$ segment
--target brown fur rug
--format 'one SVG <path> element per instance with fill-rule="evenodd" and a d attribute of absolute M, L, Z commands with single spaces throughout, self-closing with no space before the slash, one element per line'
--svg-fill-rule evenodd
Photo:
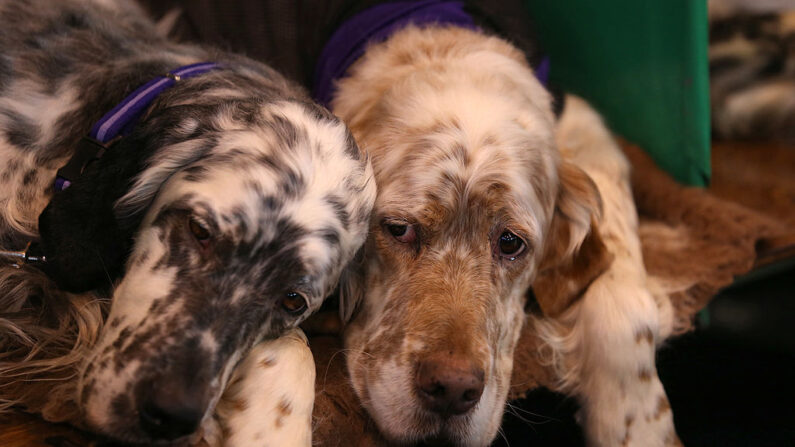
<path fill-rule="evenodd" d="M 650 276 L 661 285 L 672 301 L 675 312 L 674 334 L 680 334 L 692 330 L 694 317 L 720 289 L 730 284 L 736 276 L 747 272 L 760 263 L 777 247 L 795 242 L 793 231 L 783 224 L 756 211 L 716 197 L 704 189 L 683 187 L 659 169 L 643 151 L 629 144 L 623 144 L 623 148 L 633 167 L 632 187 L 640 219 L 639 233 L 646 267 Z M 347 377 L 341 339 L 333 336 L 316 336 L 309 339 L 315 357 L 317 374 L 313 440 L 315 445 L 327 447 L 345 446 L 362 447 L 383 445 L 374 424 L 359 405 Z M 535 388 L 553 385 L 553 374 L 540 361 L 534 332 L 525 327 L 516 351 L 510 398 L 519 398 Z"/>

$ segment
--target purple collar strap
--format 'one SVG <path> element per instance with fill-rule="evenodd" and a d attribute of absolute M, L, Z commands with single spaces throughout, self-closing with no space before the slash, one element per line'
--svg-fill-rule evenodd
<path fill-rule="evenodd" d="M 58 171 L 55 182 L 55 191 L 59 192 L 69 187 L 71 183 L 80 175 L 89 162 L 102 156 L 109 146 L 118 138 L 130 133 L 140 117 L 149 106 L 161 93 L 174 85 L 180 80 L 202 74 L 220 67 L 218 63 L 208 62 L 202 62 L 184 66 L 153 79 L 137 89 L 95 123 L 88 136 L 84 137 L 73 156 L 66 165 Z"/>
<path fill-rule="evenodd" d="M 313 96 L 319 102 L 328 107 L 336 90 L 335 83 L 337 79 L 344 77 L 348 67 L 363 55 L 368 44 L 384 41 L 394 32 L 410 24 L 421 25 L 433 23 L 443 25 L 452 25 L 472 29 L 477 29 L 472 17 L 464 11 L 462 1 L 436 0 L 424 0 L 420 1 L 401 1 L 384 3 L 368 8 L 345 21 L 333 34 L 322 51 L 315 68 Z"/>
<path fill-rule="evenodd" d="M 439 0 L 389 2 L 370 7 L 348 19 L 335 31 L 323 49 L 315 68 L 313 95 L 318 102 L 329 107 L 336 89 L 336 81 L 345 76 L 349 67 L 363 55 L 368 45 L 386 40 L 390 35 L 409 24 L 420 25 L 430 24 L 451 25 L 476 30 L 478 29 L 472 17 L 466 12 L 462 1 Z M 547 85 L 549 73 L 549 59 L 545 56 L 534 72 L 542 84 Z"/>

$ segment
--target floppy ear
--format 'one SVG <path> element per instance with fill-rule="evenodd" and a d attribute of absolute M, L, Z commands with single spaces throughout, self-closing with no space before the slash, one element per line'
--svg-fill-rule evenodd
<path fill-rule="evenodd" d="M 121 274 L 131 246 L 133 233 L 141 222 L 142 212 L 119 220 L 114 213 L 114 204 L 129 188 L 136 174 L 141 171 L 143 163 L 151 151 L 131 137 L 125 137 L 107 151 L 103 157 L 88 165 L 83 173 L 65 190 L 55 193 L 51 201 L 39 217 L 39 230 L 42 246 L 47 262 L 42 268 L 62 289 L 73 292 L 80 292 L 111 284 Z"/>
<path fill-rule="evenodd" d="M 607 250 L 598 232 L 597 223 L 601 216 L 601 199 L 597 187 L 586 173 L 569 163 L 563 162 L 559 169 L 560 186 L 554 214 L 536 279 L 533 284 L 531 293 L 528 297 L 528 305 L 535 305 L 532 300 L 534 294 L 537 305 L 546 316 L 556 317 L 572 305 L 585 291 L 594 279 L 606 270 L 614 258 Z"/>

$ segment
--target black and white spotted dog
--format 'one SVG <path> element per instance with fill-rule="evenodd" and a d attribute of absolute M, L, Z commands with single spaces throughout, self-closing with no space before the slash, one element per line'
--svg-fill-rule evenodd
<path fill-rule="evenodd" d="M 273 387 L 281 395 L 260 397 L 257 408 L 276 407 L 282 422 L 265 428 L 246 426 L 251 436 L 261 441 L 288 424 L 283 419 L 298 412 L 289 399 L 290 390 L 253 382 L 242 368 L 253 362 L 264 368 L 276 366 L 278 350 L 268 351 L 268 341 L 287 333 L 300 344 L 306 340 L 290 331 L 321 304 L 364 239 L 375 192 L 371 168 L 343 124 L 270 68 L 242 57 L 165 41 L 132 2 L 60 0 L 0 0 L 0 201 L 0 249 L 23 249 L 31 240 L 47 261 L 34 266 L 0 256 L 0 410 L 14 405 L 58 421 L 68 421 L 122 441 L 145 443 L 186 439 L 201 426 L 207 439 L 214 435 L 205 423 L 215 421 L 215 435 L 234 439 L 235 425 L 212 414 L 225 389 L 238 393 L 217 408 L 250 408 L 240 399 Z M 77 170 L 66 190 L 55 192 L 56 173 L 78 154 Z M 141 106 L 136 95 L 148 93 L 154 84 L 155 97 Z M 121 123 L 106 120 L 108 111 L 124 117 Z M 85 142 L 94 125 L 92 136 L 106 144 Z M 300 422 L 309 425 L 309 415 L 304 407 Z M 110 140 L 114 126 L 123 128 Z"/>

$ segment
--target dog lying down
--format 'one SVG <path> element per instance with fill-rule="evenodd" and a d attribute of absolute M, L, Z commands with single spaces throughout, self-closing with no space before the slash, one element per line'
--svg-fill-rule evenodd
<path fill-rule="evenodd" d="M 4 257 L 0 262 L 0 409 L 17 407 L 55 421 L 65 421 L 119 441 L 148 444 L 164 442 L 239 445 L 309 445 L 314 372 L 305 339 L 296 326 L 321 305 L 364 240 L 375 191 L 371 167 L 342 123 L 273 70 L 243 57 L 165 41 L 132 2 L 60 0 L 0 1 L 0 248 L 21 249 L 31 240 L 42 252 L 27 251 L 28 260 L 46 258 L 39 266 Z"/>
<path fill-rule="evenodd" d="M 348 303 L 359 303 L 345 331 L 348 371 L 356 394 L 386 439 L 399 444 L 486 446 L 497 436 L 510 383 L 515 347 L 528 309 L 533 315 L 529 322 L 545 342 L 546 358 L 556 371 L 560 389 L 580 398 L 582 422 L 590 445 L 660 446 L 678 443 L 668 405 L 653 362 L 656 344 L 666 332 L 666 310 L 648 290 L 637 238 L 637 219 L 628 185 L 628 166 L 594 112 L 579 112 L 584 124 L 563 141 L 574 144 L 576 156 L 560 158 L 550 95 L 539 82 L 520 51 L 506 41 L 470 27 L 432 23 L 394 29 L 383 42 L 371 44 L 337 81 L 331 107 L 350 127 L 359 144 L 372 160 L 378 191 L 362 265 L 342 284 Z M 592 145 L 604 148 L 596 156 L 586 153 Z M 537 300 L 525 293 L 532 284 Z"/>

